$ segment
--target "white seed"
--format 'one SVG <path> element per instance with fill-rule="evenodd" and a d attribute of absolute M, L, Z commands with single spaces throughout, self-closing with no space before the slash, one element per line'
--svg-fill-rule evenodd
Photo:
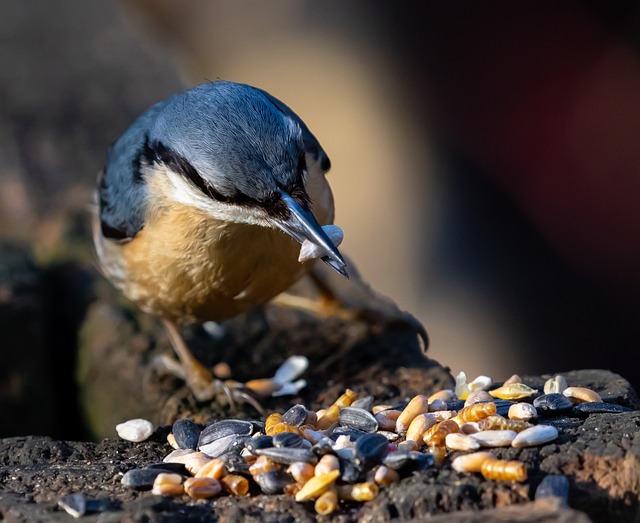
<path fill-rule="evenodd" d="M 555 440 L 558 436 L 558 432 L 555 427 L 548 425 L 535 425 L 517 434 L 517 435 L 512 442 L 512 446 L 519 448 L 540 445 Z"/>
<path fill-rule="evenodd" d="M 532 404 L 523 402 L 519 402 L 510 406 L 508 413 L 508 418 L 510 419 L 528 421 L 537 417 L 537 410 Z"/>
<path fill-rule="evenodd" d="M 482 464 L 483 463 L 488 460 L 494 460 L 497 458 L 487 451 L 482 451 L 458 456 L 451 463 L 453 469 L 459 472 L 480 472 Z"/>
<path fill-rule="evenodd" d="M 561 375 L 556 375 L 556 376 L 547 380 L 544 385 L 543 390 L 545 394 L 558 393 L 562 393 L 568 386 L 565 378 Z"/>
<path fill-rule="evenodd" d="M 120 438 L 128 441 L 137 442 L 144 441 L 150 437 L 154 430 L 153 424 L 147 420 L 139 418 L 135 419 L 132 419 L 116 425 L 116 430 Z"/>
<path fill-rule="evenodd" d="M 469 435 L 477 440 L 482 447 L 495 447 L 510 446 L 515 438 L 517 434 L 515 431 L 509 430 L 488 430 Z"/>
<path fill-rule="evenodd" d="M 450 449 L 455 450 L 470 451 L 476 450 L 480 448 L 480 443 L 470 435 L 458 432 L 459 433 L 452 433 L 448 434 L 445 438 L 445 445 Z"/>
<path fill-rule="evenodd" d="M 467 377 L 465 372 L 461 371 L 456 377 L 455 392 L 456 395 L 459 399 L 466 400 L 467 397 L 470 391 L 469 387 L 467 383 Z"/>
<path fill-rule="evenodd" d="M 323 247 L 306 239 L 302 244 L 298 260 L 300 263 L 307 261 L 320 258 L 327 255 L 326 249 Z M 324 225 L 322 228 L 332 242 L 334 246 L 338 247 L 341 243 L 344 237 L 344 234 L 341 228 L 335 225 Z"/>
<path fill-rule="evenodd" d="M 588 402 L 601 402 L 602 400 L 601 396 L 596 392 L 590 389 L 583 387 L 568 387 L 561 393 L 567 397 L 575 404 L 583 403 Z"/>
<path fill-rule="evenodd" d="M 282 386 L 282 385 L 293 382 L 305 372 L 309 365 L 309 360 L 305 356 L 295 355 L 289 357 L 276 371 L 272 379 L 278 384 Z"/>
<path fill-rule="evenodd" d="M 477 377 L 472 381 L 468 385 L 470 392 L 482 390 L 487 390 L 493 383 L 492 379 L 487 376 L 482 375 Z"/>
<path fill-rule="evenodd" d="M 503 383 L 506 384 L 520 383 L 522 382 L 522 378 L 517 374 L 514 374 Z"/>
<path fill-rule="evenodd" d="M 186 459 L 190 456 L 196 453 L 196 451 L 189 449 L 177 449 L 166 455 L 162 462 L 169 463 L 180 463 L 184 464 Z"/>
<path fill-rule="evenodd" d="M 483 390 L 475 390 L 470 392 L 465 401 L 464 407 L 477 403 L 492 402 L 496 399 L 487 392 L 488 391 Z"/>

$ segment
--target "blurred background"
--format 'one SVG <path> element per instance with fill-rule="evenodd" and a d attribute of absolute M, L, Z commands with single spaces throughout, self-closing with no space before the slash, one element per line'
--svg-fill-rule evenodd
<path fill-rule="evenodd" d="M 526 374 L 606 367 L 640 386 L 640 371 L 635 363 L 640 336 L 640 8 L 634 2 L 541 2 L 534 5 L 513 2 L 395 3 L 368 0 L 322 3 L 308 0 L 244 1 L 99 0 L 3 1 L 0 10 L 0 237 L 32 246 L 36 262 L 68 260 L 90 248 L 85 222 L 91 190 L 109 145 L 147 106 L 177 91 L 209 80 L 224 79 L 260 86 L 288 104 L 305 120 L 333 160 L 329 179 L 336 199 L 336 222 L 345 232 L 344 250 L 372 286 L 421 319 L 431 336 L 430 357 L 471 379 L 482 373 L 502 381 L 514 373 Z M 0 399 L 21 389 L 20 379 L 11 375 L 9 360 L 0 385 Z M 62 374 L 66 362 L 49 355 Z M 64 295 L 64 286 L 54 278 L 53 288 Z M 64 278 L 90 277 L 80 271 Z M 10 299 L 0 293 L 0 307 Z"/>

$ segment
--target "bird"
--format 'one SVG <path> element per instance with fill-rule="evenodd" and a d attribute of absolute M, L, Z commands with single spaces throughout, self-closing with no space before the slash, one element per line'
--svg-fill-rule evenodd
<path fill-rule="evenodd" d="M 335 212 L 333 193 L 325 177 L 331 166 L 330 158 L 302 119 L 289 107 L 265 90 L 243 83 L 219 80 L 198 85 L 174 94 L 148 108 L 110 145 L 104 168 L 99 172 L 95 194 L 96 203 L 92 226 L 93 243 L 100 272 L 142 311 L 160 318 L 178 359 L 187 385 L 198 401 L 211 400 L 222 392 L 229 402 L 247 402 L 259 408 L 253 398 L 239 383 L 219 380 L 193 356 L 181 334 L 181 326 L 195 323 L 220 322 L 238 316 L 284 292 L 311 269 L 315 261 L 299 262 L 300 245 L 307 242 L 319 253 L 317 257 L 347 279 L 347 262 L 322 227 L 333 224 Z"/>

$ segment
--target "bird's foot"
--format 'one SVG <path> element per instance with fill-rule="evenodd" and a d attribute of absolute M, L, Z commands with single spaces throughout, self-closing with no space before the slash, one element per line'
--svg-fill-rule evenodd
<path fill-rule="evenodd" d="M 185 381 L 187 386 L 197 401 L 201 402 L 214 401 L 222 405 L 228 405 L 233 409 L 238 404 L 249 404 L 262 414 L 264 410 L 258 401 L 251 395 L 251 390 L 242 383 L 232 380 L 224 380 L 217 378 L 206 368 L 202 364 L 190 365 L 188 369 L 178 361 L 167 355 L 163 355 L 158 358 L 157 364 L 158 368 Z"/>

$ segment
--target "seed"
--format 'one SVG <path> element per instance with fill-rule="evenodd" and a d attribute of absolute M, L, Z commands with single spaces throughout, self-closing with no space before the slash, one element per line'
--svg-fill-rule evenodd
<path fill-rule="evenodd" d="M 477 377 L 472 381 L 468 385 L 470 393 L 475 391 L 486 390 L 494 383 L 490 377 L 481 375 Z"/>
<path fill-rule="evenodd" d="M 465 401 L 464 405 L 467 406 L 478 403 L 493 402 L 495 398 L 485 390 L 475 390 L 470 392 Z"/>
<path fill-rule="evenodd" d="M 373 415 L 378 423 L 378 428 L 382 430 L 395 431 L 396 427 L 397 420 L 402 412 L 401 410 L 393 410 L 391 409 L 387 410 L 383 410 Z"/>
<path fill-rule="evenodd" d="M 374 401 L 374 397 L 371 395 L 367 395 L 369 396 L 362 397 L 355 400 L 351 405 L 353 407 L 360 408 L 365 410 L 370 411 Z"/>
<path fill-rule="evenodd" d="M 512 446 L 518 448 L 539 445 L 555 440 L 558 436 L 558 431 L 555 427 L 548 425 L 535 425 L 519 433 L 512 442 Z"/>
<path fill-rule="evenodd" d="M 405 434 L 412 420 L 419 415 L 428 412 L 429 405 L 427 396 L 422 395 L 417 395 L 410 400 L 397 419 L 396 426 L 396 432 L 400 434 Z"/>
<path fill-rule="evenodd" d="M 457 456 L 451 463 L 452 468 L 458 472 L 480 472 L 483 463 L 488 460 L 494 460 L 496 459 L 494 455 L 487 451 L 474 452 L 474 453 Z"/>
<path fill-rule="evenodd" d="M 272 448 L 258 449 L 256 451 L 257 456 L 265 456 L 278 463 L 285 464 L 291 464 L 297 462 L 315 463 L 317 459 L 314 453 L 310 449 L 302 448 L 282 448 L 270 447 Z"/>
<path fill-rule="evenodd" d="M 556 375 L 556 376 L 547 380 L 544 385 L 543 390 L 544 394 L 561 393 L 568 387 L 566 380 L 562 375 Z"/>
<path fill-rule="evenodd" d="M 482 447 L 495 447 L 510 446 L 515 438 L 517 434 L 515 431 L 509 430 L 488 430 L 469 435 L 478 441 Z"/>
<path fill-rule="evenodd" d="M 199 435 L 198 447 L 201 451 L 203 446 L 210 444 L 218 440 L 228 436 L 251 436 L 255 429 L 253 424 L 248 421 L 236 419 L 228 419 L 212 423 L 204 428 Z"/>
<path fill-rule="evenodd" d="M 172 433 L 178 448 L 189 449 L 196 450 L 198 445 L 200 435 L 202 431 L 201 427 L 193 421 L 189 419 L 181 419 L 175 421 L 172 426 Z"/>
<path fill-rule="evenodd" d="M 489 391 L 490 395 L 496 398 L 508 400 L 517 400 L 529 397 L 537 393 L 538 391 L 522 383 L 511 383 L 513 384 L 508 384 L 493 390 Z"/>
<path fill-rule="evenodd" d="M 533 405 L 529 403 L 520 402 L 514 404 L 509 407 L 508 413 L 508 417 L 511 419 L 527 421 L 536 418 L 538 414 L 536 409 Z"/>
<path fill-rule="evenodd" d="M 415 417 L 411 422 L 406 432 L 406 440 L 412 440 L 416 442 L 418 447 L 422 445 L 423 441 L 423 436 L 426 431 L 438 423 L 437 417 L 432 413 L 424 413 Z"/>
<path fill-rule="evenodd" d="M 314 475 L 319 476 L 327 474 L 335 470 L 339 470 L 339 460 L 335 455 L 331 454 L 327 454 L 321 457 L 315 468 Z"/>
<path fill-rule="evenodd" d="M 497 415 L 492 415 L 478 422 L 478 425 L 481 430 L 512 430 L 516 432 L 520 432 L 533 426 L 529 423 L 522 420 L 517 420 L 507 419 Z"/>
<path fill-rule="evenodd" d="M 478 403 L 467 406 L 458 412 L 458 414 L 451 419 L 459 425 L 469 422 L 476 422 L 496 413 L 497 408 L 494 402 L 488 403 Z"/>
<path fill-rule="evenodd" d="M 537 411 L 540 415 L 553 415 L 569 411 L 573 406 L 572 402 L 567 397 L 560 393 L 550 393 L 548 394 L 544 394 L 534 399 L 533 406 L 536 407 Z"/>
<path fill-rule="evenodd" d="M 199 450 L 210 458 L 219 457 L 229 452 L 237 449 L 240 450 L 244 447 L 244 443 L 246 436 L 242 436 L 235 434 L 231 434 L 214 440 L 209 443 L 199 446 Z"/>
<path fill-rule="evenodd" d="M 399 481 L 400 480 L 400 476 L 398 472 L 384 465 L 381 465 L 376 468 L 374 473 L 373 478 L 376 484 L 382 487 L 390 485 Z"/>
<path fill-rule="evenodd" d="M 199 478 L 193 477 L 185 479 L 184 487 L 184 491 L 191 497 L 195 499 L 207 499 L 215 496 L 221 492 L 222 486 L 219 481 L 213 478 L 203 477 Z"/>
<path fill-rule="evenodd" d="M 424 442 L 419 443 L 417 440 L 414 440 L 409 438 L 404 441 L 400 442 L 397 447 L 398 447 L 398 450 L 407 451 L 415 451 L 419 449 L 422 445 Z"/>
<path fill-rule="evenodd" d="M 351 406 L 354 401 L 358 398 L 358 394 L 350 389 L 346 389 L 344 393 L 334 402 L 333 406 L 336 406 L 340 408 L 348 406 Z"/>
<path fill-rule="evenodd" d="M 434 400 L 429 402 L 428 405 L 428 409 L 430 412 L 441 411 L 447 410 L 448 406 L 446 401 L 441 399 L 436 399 Z"/>
<path fill-rule="evenodd" d="M 115 427 L 119 437 L 125 440 L 135 442 L 140 442 L 144 441 L 150 437 L 154 430 L 154 426 L 150 421 L 140 418 L 136 418 L 116 425 Z"/>
<path fill-rule="evenodd" d="M 246 495 L 249 489 L 249 484 L 248 480 L 244 477 L 239 475 L 233 474 L 228 474 L 223 476 L 220 481 L 227 492 L 235 496 L 242 496 Z"/>
<path fill-rule="evenodd" d="M 300 429 L 294 425 L 290 425 L 284 422 L 283 414 L 277 413 L 273 413 L 266 417 L 265 424 L 265 434 L 269 436 L 274 436 L 278 434 L 283 432 L 287 432 L 300 433 Z"/>
<path fill-rule="evenodd" d="M 177 443 L 173 434 L 174 433 L 169 433 L 167 436 L 167 441 L 171 447 L 175 449 L 179 449 L 180 448 Z"/>
<path fill-rule="evenodd" d="M 570 399 L 574 404 L 578 404 L 588 402 L 601 402 L 602 400 L 601 396 L 596 392 L 590 389 L 583 387 L 568 387 L 561 393 Z"/>
<path fill-rule="evenodd" d="M 315 476 L 309 479 L 295 496 L 296 501 L 300 502 L 315 499 L 328 490 L 329 488 L 336 480 L 340 475 L 340 470 L 335 470 L 321 476 Z"/>
<path fill-rule="evenodd" d="M 152 489 L 152 493 L 156 495 L 174 496 L 183 494 L 184 490 L 183 483 L 182 485 L 183 476 L 177 474 L 160 472 L 154 481 Z"/>
<path fill-rule="evenodd" d="M 305 441 L 301 435 L 297 432 L 293 432 L 285 431 L 286 432 L 281 432 L 273 436 L 272 439 L 273 446 L 280 448 L 296 448 L 304 446 Z"/>
<path fill-rule="evenodd" d="M 427 451 L 429 455 L 433 456 L 434 464 L 438 465 L 442 465 L 447 454 L 447 450 L 444 444 L 442 445 L 430 445 Z"/>
<path fill-rule="evenodd" d="M 480 448 L 480 444 L 477 440 L 466 434 L 465 434 L 459 432 L 455 433 L 451 433 L 446 435 L 445 440 L 445 446 L 453 450 L 472 451 L 476 450 Z"/>
<path fill-rule="evenodd" d="M 451 389 L 443 389 L 431 395 L 428 399 L 429 403 L 437 399 L 440 399 L 445 401 L 450 400 L 455 398 L 455 392 Z"/>
<path fill-rule="evenodd" d="M 324 515 L 328 515 L 334 512 L 337 507 L 338 503 L 338 499 L 337 494 L 335 489 L 329 489 L 318 497 L 315 502 L 314 507 L 317 514 Z"/>
<path fill-rule="evenodd" d="M 396 410 L 401 413 L 401 409 L 395 409 L 393 405 L 383 404 L 382 405 L 378 404 L 380 405 L 375 405 L 371 408 L 371 412 L 375 415 L 376 415 L 380 412 L 388 410 Z"/>
<path fill-rule="evenodd" d="M 520 383 L 522 382 L 522 378 L 517 374 L 514 374 L 504 382 L 504 386 L 505 385 L 516 383 Z"/>
<path fill-rule="evenodd" d="M 309 479 L 315 475 L 315 467 L 309 463 L 303 462 L 295 462 L 288 467 L 287 472 L 293 477 L 295 481 L 302 484 L 306 483 Z"/>
<path fill-rule="evenodd" d="M 272 495 L 282 493 L 287 485 L 293 482 L 291 476 L 282 470 L 272 470 L 259 474 L 255 475 L 252 477 L 261 489 L 263 493 Z"/>
<path fill-rule="evenodd" d="M 308 409 L 304 405 L 300 404 L 296 404 L 287 410 L 282 416 L 282 421 L 290 425 L 294 426 L 299 427 L 307 422 L 307 417 L 309 413 Z"/>
<path fill-rule="evenodd" d="M 249 467 L 249 471 L 252 476 L 257 476 L 272 471 L 281 469 L 281 465 L 271 460 L 265 456 L 258 456 L 255 462 Z"/>
<path fill-rule="evenodd" d="M 617 413 L 628 412 L 633 410 L 618 404 L 603 402 L 586 402 L 577 405 L 574 407 L 574 411 L 578 416 L 583 418 L 594 413 Z"/>
<path fill-rule="evenodd" d="M 510 480 L 515 481 L 524 481 L 527 477 L 527 472 L 524 463 L 517 461 L 495 460 L 485 460 L 481 467 L 481 472 L 485 479 L 489 480 L 506 481 Z"/>
<path fill-rule="evenodd" d="M 459 425 L 452 419 L 443 421 L 432 427 L 423 434 L 423 442 L 430 446 L 438 446 L 443 445 L 447 435 L 459 431 Z"/>
<path fill-rule="evenodd" d="M 338 421 L 340 412 L 340 407 L 334 404 L 329 407 L 325 411 L 322 415 L 318 414 L 318 418 L 316 426 L 319 430 L 325 430 Z"/>
<path fill-rule="evenodd" d="M 201 452 L 194 452 L 184 456 L 183 464 L 188 471 L 193 474 L 197 474 L 200 469 L 211 461 L 211 457 Z"/>
<path fill-rule="evenodd" d="M 220 480 L 227 472 L 226 465 L 223 459 L 217 458 L 211 459 L 198 470 L 195 474 L 195 478 L 202 478 L 206 477 L 215 479 Z"/>
<path fill-rule="evenodd" d="M 379 491 L 379 487 L 373 482 L 370 481 L 361 483 L 342 485 L 336 487 L 337 493 L 339 498 L 342 499 L 354 501 L 369 501 L 376 497 Z"/>
<path fill-rule="evenodd" d="M 340 425 L 361 430 L 365 432 L 375 432 L 378 428 L 378 422 L 374 416 L 374 415 L 363 409 L 354 407 L 343 407 L 339 413 L 339 421 Z"/>
<path fill-rule="evenodd" d="M 456 377 L 455 394 L 458 399 L 462 400 L 466 400 L 470 391 L 469 387 L 467 383 L 467 378 L 466 373 L 461 371 Z"/>
<path fill-rule="evenodd" d="M 376 433 L 371 433 L 364 435 L 356 441 L 354 452 L 353 462 L 357 467 L 361 467 L 367 469 L 380 462 L 380 461 L 388 449 L 388 442 L 384 436 Z"/>

